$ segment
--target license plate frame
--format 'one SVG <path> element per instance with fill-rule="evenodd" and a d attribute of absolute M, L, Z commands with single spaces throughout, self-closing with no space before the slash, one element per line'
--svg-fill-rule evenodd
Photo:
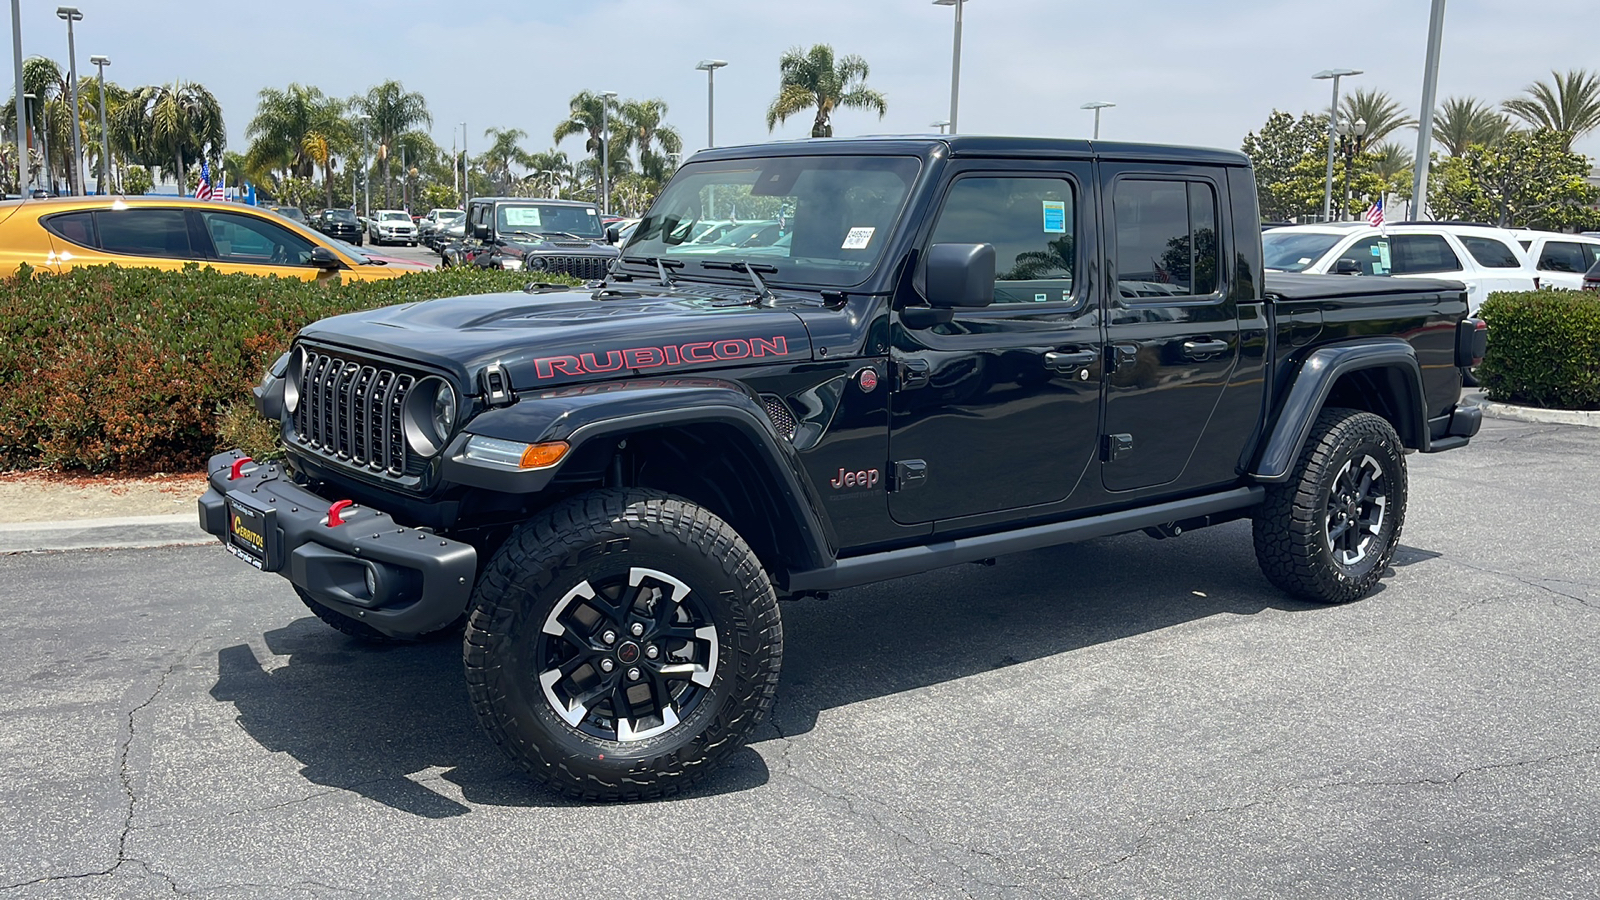
<path fill-rule="evenodd" d="M 275 509 L 259 507 L 239 496 L 237 492 L 230 492 L 225 496 L 227 513 L 227 548 L 236 556 L 258 569 L 269 572 L 276 571 L 281 567 L 281 550 L 277 526 Z"/>

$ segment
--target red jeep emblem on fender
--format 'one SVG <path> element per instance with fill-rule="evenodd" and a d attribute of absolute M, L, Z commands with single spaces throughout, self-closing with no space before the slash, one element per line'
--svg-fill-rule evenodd
<path fill-rule="evenodd" d="M 851 471 L 841 468 L 836 478 L 830 481 L 830 486 L 836 490 L 846 488 L 865 487 L 869 488 L 875 486 L 881 479 L 880 471 L 876 468 L 865 470 Z"/>

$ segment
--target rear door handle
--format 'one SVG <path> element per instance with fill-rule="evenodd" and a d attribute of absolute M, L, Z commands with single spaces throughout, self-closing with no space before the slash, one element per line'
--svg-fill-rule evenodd
<path fill-rule="evenodd" d="M 1230 347 L 1226 341 L 1213 340 L 1209 341 L 1185 341 L 1182 346 L 1184 356 L 1191 358 L 1211 355 L 1224 352 Z"/>
<path fill-rule="evenodd" d="M 1058 372 L 1067 372 L 1092 365 L 1099 355 L 1092 349 L 1082 351 L 1054 351 L 1046 352 L 1043 357 L 1045 365 L 1048 369 Z"/>

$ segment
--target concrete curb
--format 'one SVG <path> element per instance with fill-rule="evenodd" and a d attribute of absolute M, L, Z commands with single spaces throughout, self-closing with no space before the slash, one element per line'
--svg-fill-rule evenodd
<path fill-rule="evenodd" d="M 1481 397 L 1474 398 L 1475 403 L 1486 417 L 1533 423 L 1574 425 L 1600 428 L 1600 411 L 1554 410 L 1523 406 L 1488 400 Z"/>
<path fill-rule="evenodd" d="M 167 515 L 82 519 L 59 522 L 24 522 L 0 524 L 0 555 L 45 551 L 205 545 L 217 539 L 201 530 L 196 513 Z"/>

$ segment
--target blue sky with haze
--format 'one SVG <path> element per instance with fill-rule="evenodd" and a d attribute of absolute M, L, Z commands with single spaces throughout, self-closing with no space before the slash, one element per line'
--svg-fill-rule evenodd
<path fill-rule="evenodd" d="M 693 66 L 707 56 L 730 62 L 717 76 L 717 142 L 723 145 L 767 140 L 764 112 L 778 90 L 777 58 L 786 48 L 829 42 L 838 52 L 862 54 L 872 66 L 869 84 L 888 97 L 887 117 L 846 109 L 835 116 L 836 135 L 925 131 L 948 114 L 952 11 L 926 0 L 591 0 L 584 2 L 501 0 L 487 4 L 353 0 L 194 4 L 148 0 L 76 0 L 86 18 L 76 26 L 80 74 L 91 72 L 90 55 L 111 56 L 108 78 L 126 86 L 184 79 L 205 83 L 223 104 L 231 149 L 242 151 L 259 88 L 301 82 L 346 97 L 390 77 L 425 95 L 434 117 L 433 136 L 448 150 L 453 128 L 465 120 L 472 149 L 483 148 L 485 127 L 522 128 L 530 151 L 545 150 L 572 94 L 583 89 L 614 90 L 627 98 L 662 97 L 690 152 L 706 144 L 706 78 Z M 1326 107 L 1329 84 L 1309 76 L 1329 66 L 1364 69 L 1345 86 L 1385 89 L 1415 115 L 1420 98 L 1429 0 L 1126 0 L 1112 4 L 1074 0 L 967 0 L 963 43 L 961 123 L 964 132 L 1088 137 L 1093 115 L 1078 108 L 1087 100 L 1116 102 L 1103 113 L 1102 138 L 1234 147 L 1276 107 L 1296 113 Z M 1449 0 L 1439 96 L 1471 95 L 1497 103 L 1557 69 L 1599 65 L 1587 22 L 1600 13 L 1598 0 Z M 23 53 L 67 60 L 65 25 L 54 14 L 58 1 L 23 0 Z M 812 119 L 807 112 L 778 127 L 771 137 L 804 137 Z M 1590 135 L 1576 149 L 1600 154 L 1600 136 Z M 572 158 L 583 154 L 580 138 L 560 145 Z M 1417 134 L 1408 128 L 1394 139 L 1414 149 Z M 11 72 L 10 40 L 2 57 Z"/>

